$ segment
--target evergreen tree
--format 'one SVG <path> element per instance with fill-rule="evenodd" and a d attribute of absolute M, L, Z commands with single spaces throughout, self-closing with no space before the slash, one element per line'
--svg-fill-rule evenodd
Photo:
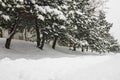
<path fill-rule="evenodd" d="M 101 10 L 98 9 L 102 2 L 101 1 L 89 0 L 0 0 L 0 26 L 3 28 L 7 29 L 9 32 L 9 36 L 6 41 L 5 47 L 9 50 L 10 46 L 11 40 L 16 32 L 22 32 L 28 30 L 34 30 L 30 32 L 36 37 L 37 45 L 38 48 L 43 49 L 45 41 L 46 42 L 54 42 L 52 43 L 52 47 L 54 50 L 57 43 L 60 45 L 68 47 L 72 47 L 74 51 L 78 48 L 81 47 L 81 51 L 85 51 L 84 49 L 88 50 L 88 46 L 91 50 L 99 51 L 97 52 L 113 51 L 117 49 L 118 50 L 119 49 L 119 45 L 117 45 L 117 41 L 109 34 L 109 31 L 112 26 L 112 24 L 108 22 L 107 23 L 105 12 Z"/>

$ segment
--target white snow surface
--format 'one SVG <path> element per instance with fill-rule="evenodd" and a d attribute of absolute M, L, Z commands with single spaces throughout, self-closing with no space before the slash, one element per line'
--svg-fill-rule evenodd
<path fill-rule="evenodd" d="M 120 80 L 120 69 L 119 71 L 120 65 L 120 54 L 113 54 L 99 55 L 96 53 L 92 53 L 88 52 L 82 53 L 79 51 L 75 51 L 77 52 L 70 51 L 66 48 L 61 47 L 57 47 L 56 50 L 51 49 L 51 46 L 46 44 L 44 50 L 40 50 L 35 47 L 35 43 L 28 42 L 17 40 L 13 40 L 11 45 L 11 49 L 9 50 L 5 49 L 4 47 L 5 39 L 0 39 L 0 80 Z"/>

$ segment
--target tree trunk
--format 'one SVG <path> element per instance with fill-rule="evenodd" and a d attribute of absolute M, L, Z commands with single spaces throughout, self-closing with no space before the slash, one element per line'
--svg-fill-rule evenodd
<path fill-rule="evenodd" d="M 37 47 L 40 47 L 40 40 L 41 42 L 40 35 L 39 28 L 37 24 L 38 24 L 37 19 L 36 17 L 35 21 L 35 25 L 36 23 L 35 27 L 37 38 Z"/>
<path fill-rule="evenodd" d="M 59 36 L 55 36 L 53 43 L 52 48 L 55 49 L 58 37 Z"/>
<path fill-rule="evenodd" d="M 86 46 L 86 50 L 88 53 L 88 46 Z"/>
<path fill-rule="evenodd" d="M 14 26 L 14 27 L 11 31 L 9 37 L 6 39 L 5 48 L 10 49 L 10 47 L 11 41 L 16 31 L 16 26 Z"/>
<path fill-rule="evenodd" d="M 8 38 L 6 39 L 5 48 L 10 49 L 10 47 L 11 41 L 16 32 L 17 25 L 19 21 L 19 17 L 18 16 L 10 29 L 9 34 L 10 34 Z"/>
<path fill-rule="evenodd" d="M 11 39 L 13 38 L 7 38 L 6 41 L 5 48 L 10 49 Z"/>
<path fill-rule="evenodd" d="M 76 44 L 74 44 L 73 47 L 73 51 L 76 51 Z"/>
<path fill-rule="evenodd" d="M 3 33 L 1 28 L 0 30 L 0 35 L 1 39 L 3 37 Z"/>
<path fill-rule="evenodd" d="M 27 29 L 25 27 L 24 31 L 25 29 L 24 38 L 26 42 L 27 40 Z"/>
<path fill-rule="evenodd" d="M 92 52 L 95 50 L 91 49 L 91 53 Z"/>
<path fill-rule="evenodd" d="M 84 46 L 82 46 L 82 52 L 84 52 Z"/>
<path fill-rule="evenodd" d="M 42 51 L 44 46 L 46 34 L 44 32 L 43 35 L 41 45 L 41 46 L 39 47 Z"/>
<path fill-rule="evenodd" d="M 69 46 L 68 45 L 70 51 L 71 49 L 72 51 L 72 44 L 70 40 L 68 44 Z"/>

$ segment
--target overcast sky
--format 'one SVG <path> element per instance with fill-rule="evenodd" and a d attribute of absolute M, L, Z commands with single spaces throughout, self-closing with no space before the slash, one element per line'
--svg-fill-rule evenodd
<path fill-rule="evenodd" d="M 106 5 L 109 9 L 107 9 L 107 19 L 108 21 L 113 23 L 114 24 L 110 32 L 111 34 L 115 36 L 116 40 L 117 38 L 120 44 L 120 0 L 109 0 Z"/>

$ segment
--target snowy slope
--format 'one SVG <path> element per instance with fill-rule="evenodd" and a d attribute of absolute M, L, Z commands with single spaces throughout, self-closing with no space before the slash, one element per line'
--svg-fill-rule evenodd
<path fill-rule="evenodd" d="M 66 49 L 57 47 L 57 49 L 52 51 L 51 46 L 47 45 L 45 45 L 45 47 L 43 51 L 40 50 L 36 48 L 34 43 L 17 40 L 13 40 L 13 42 L 10 50 L 5 49 L 4 46 L 4 39 L 0 39 L 0 80 L 120 80 L 120 73 L 119 69 L 120 65 L 119 60 L 120 62 L 120 56 L 119 54 L 115 55 L 98 55 L 90 53 L 85 53 L 77 52 L 70 51 Z"/>

